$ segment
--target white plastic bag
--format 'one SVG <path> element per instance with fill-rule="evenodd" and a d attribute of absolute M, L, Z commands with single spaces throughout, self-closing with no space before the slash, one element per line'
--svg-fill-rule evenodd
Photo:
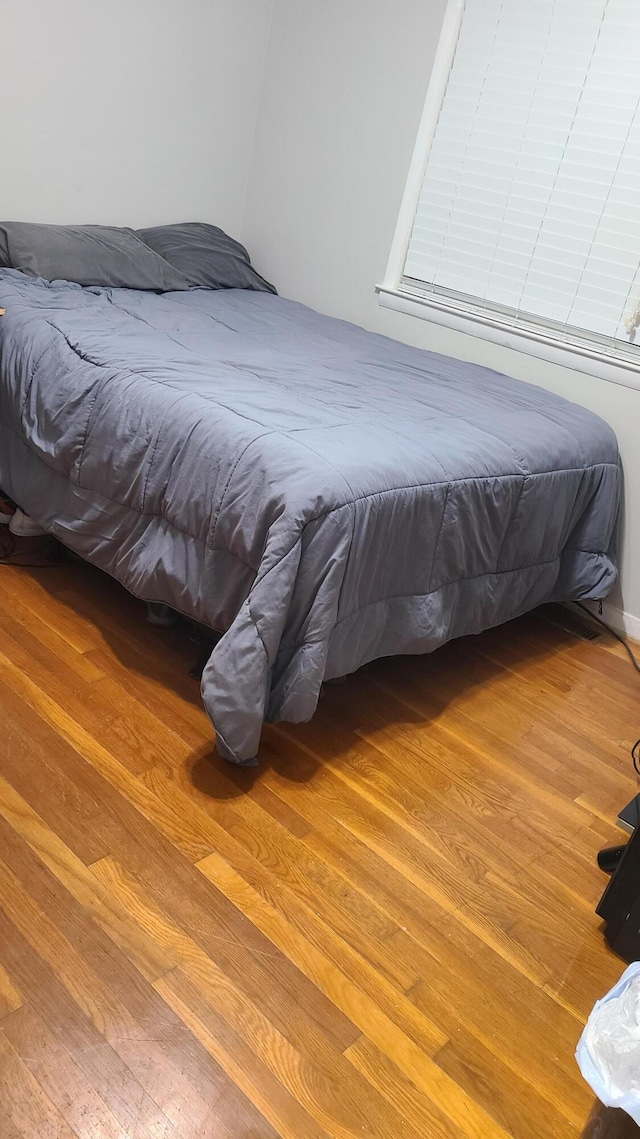
<path fill-rule="evenodd" d="M 605 1106 L 623 1109 L 640 1126 L 640 962 L 635 962 L 627 968 L 618 982 L 605 997 L 596 1003 L 578 1044 L 576 1058 L 583 1077 Z"/>

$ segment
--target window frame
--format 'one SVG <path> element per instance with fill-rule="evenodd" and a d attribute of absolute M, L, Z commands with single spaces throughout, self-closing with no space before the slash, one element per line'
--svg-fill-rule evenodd
<path fill-rule="evenodd" d="M 640 351 L 637 362 L 629 357 L 617 357 L 598 345 L 598 338 L 588 333 L 583 340 L 569 328 L 557 332 L 534 323 L 520 324 L 508 314 L 474 301 L 411 290 L 402 280 L 407 253 L 428 158 L 456 48 L 466 0 L 448 0 L 416 140 L 404 190 L 386 269 L 382 282 L 375 287 L 381 307 L 399 311 L 466 334 L 482 338 L 506 347 L 628 387 L 640 390 Z"/>

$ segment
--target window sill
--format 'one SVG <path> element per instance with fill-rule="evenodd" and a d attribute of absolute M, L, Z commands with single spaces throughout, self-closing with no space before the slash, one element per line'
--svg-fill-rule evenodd
<path fill-rule="evenodd" d="M 419 297 L 384 286 L 377 286 L 380 306 L 426 320 L 472 336 L 479 337 L 513 350 L 526 353 L 555 364 L 570 368 L 625 387 L 640 390 L 640 365 L 628 360 L 616 359 L 594 347 L 571 341 L 564 342 L 533 328 L 515 328 L 510 324 L 502 323 L 498 315 L 489 312 L 475 311 L 435 298 Z"/>

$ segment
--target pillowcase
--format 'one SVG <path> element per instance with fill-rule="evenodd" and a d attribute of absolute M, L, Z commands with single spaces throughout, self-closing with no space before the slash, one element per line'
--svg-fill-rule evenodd
<path fill-rule="evenodd" d="M 149 228 L 137 231 L 146 244 L 185 276 L 191 285 L 214 289 L 236 288 L 276 293 L 276 289 L 258 274 L 252 266 L 247 250 L 220 229 L 210 224 L 193 222 Z"/>
<path fill-rule="evenodd" d="M 176 268 L 166 262 L 144 243 L 133 229 L 96 225 L 64 226 L 17 222 L 0 223 L 0 264 L 49 281 L 58 279 L 74 282 L 84 286 L 118 287 L 142 290 L 169 291 L 189 289 L 189 282 Z"/>

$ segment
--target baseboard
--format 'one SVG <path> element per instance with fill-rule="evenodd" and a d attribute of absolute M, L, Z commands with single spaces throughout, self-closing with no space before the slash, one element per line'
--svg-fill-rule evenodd
<path fill-rule="evenodd" d="M 640 618 L 604 601 L 602 605 L 603 609 L 602 618 L 616 630 L 640 644 Z M 587 601 L 583 603 L 597 615 L 599 603 L 595 601 Z"/>

